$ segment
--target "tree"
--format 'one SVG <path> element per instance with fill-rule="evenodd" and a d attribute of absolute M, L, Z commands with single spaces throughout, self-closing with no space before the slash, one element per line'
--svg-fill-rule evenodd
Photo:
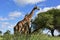
<path fill-rule="evenodd" d="M 58 18 L 60 18 L 60 10 L 58 9 L 52 9 L 50 10 L 49 10 L 46 12 L 39 13 L 33 22 L 33 24 L 37 25 L 39 30 L 39 28 L 47 28 L 51 30 L 52 37 L 53 35 L 54 37 L 54 29 L 59 29 L 60 31 L 59 27 L 60 29 L 60 27 L 57 26 L 60 26 L 60 22 Z"/>
<path fill-rule="evenodd" d="M 0 31 L 0 34 L 2 34 L 2 31 Z"/>
<path fill-rule="evenodd" d="M 9 34 L 8 35 L 11 33 L 10 32 L 8 29 L 4 34 L 5 35 Z"/>

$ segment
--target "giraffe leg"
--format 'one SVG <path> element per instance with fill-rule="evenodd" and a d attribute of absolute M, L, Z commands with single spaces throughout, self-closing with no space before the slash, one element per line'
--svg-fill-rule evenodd
<path fill-rule="evenodd" d="M 28 23 L 28 35 L 30 32 L 30 20 Z"/>
<path fill-rule="evenodd" d="M 18 27 L 18 31 L 21 35 L 22 28 L 22 24 L 21 23 Z"/>

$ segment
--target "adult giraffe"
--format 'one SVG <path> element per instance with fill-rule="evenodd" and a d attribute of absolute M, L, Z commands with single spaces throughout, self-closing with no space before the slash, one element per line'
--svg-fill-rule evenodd
<path fill-rule="evenodd" d="M 29 32 L 30 22 L 35 10 L 39 10 L 40 9 L 36 6 L 35 6 L 30 13 L 31 14 L 25 15 L 25 16 L 23 20 L 18 22 L 16 26 L 14 28 L 14 33 L 20 32 L 20 34 L 23 30 L 25 33 Z M 27 26 L 24 25 L 27 23 Z M 26 28 L 27 28 L 27 29 L 26 30 Z"/>
<path fill-rule="evenodd" d="M 31 19 L 33 15 L 35 10 L 41 10 L 36 6 L 35 6 L 30 13 L 31 14 L 26 15 L 26 17 L 25 17 L 27 21 L 28 27 L 27 25 L 28 29 L 28 32 L 31 33 L 29 29 L 30 29 L 30 25 Z"/>

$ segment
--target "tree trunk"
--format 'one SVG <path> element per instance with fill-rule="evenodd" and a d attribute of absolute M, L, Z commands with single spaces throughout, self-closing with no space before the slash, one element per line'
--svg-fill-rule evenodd
<path fill-rule="evenodd" d="M 31 32 L 31 28 L 29 28 L 29 35 Z"/>
<path fill-rule="evenodd" d="M 51 30 L 51 35 L 54 36 L 54 29 Z"/>
<path fill-rule="evenodd" d="M 47 28 L 51 31 L 51 35 L 54 36 L 54 28 L 49 27 L 45 27 Z"/>

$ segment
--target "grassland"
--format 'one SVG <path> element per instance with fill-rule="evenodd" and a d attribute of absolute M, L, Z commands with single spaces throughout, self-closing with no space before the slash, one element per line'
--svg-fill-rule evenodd
<path fill-rule="evenodd" d="M 1 37 L 0 36 L 0 40 L 60 40 L 60 37 L 54 37 L 42 34 L 34 34 L 30 35 L 27 36 L 25 35 L 20 36 L 10 35 L 5 35 Z"/>

